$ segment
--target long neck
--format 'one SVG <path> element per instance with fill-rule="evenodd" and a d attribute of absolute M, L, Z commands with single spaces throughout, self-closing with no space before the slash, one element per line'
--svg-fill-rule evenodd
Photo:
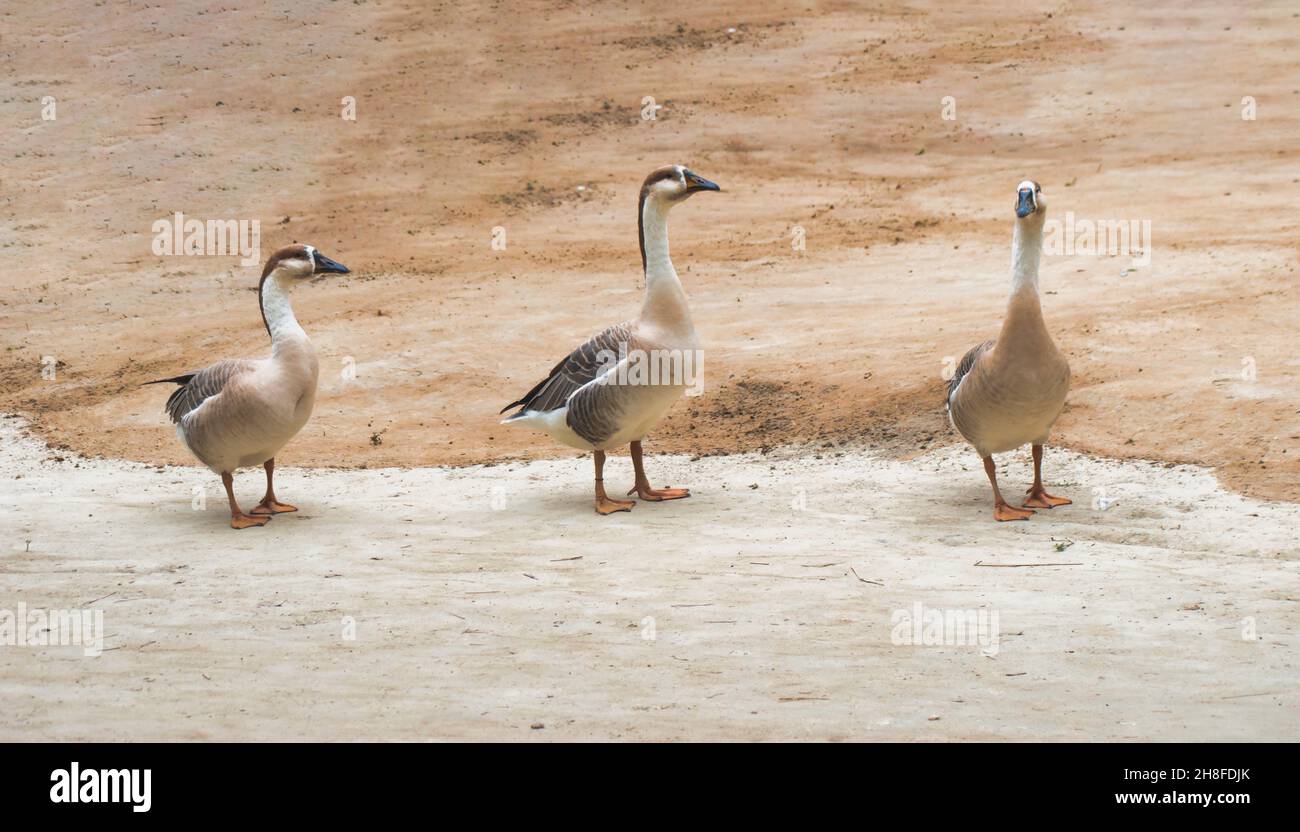
<path fill-rule="evenodd" d="M 289 300 L 289 294 L 278 275 L 273 273 L 262 282 L 260 296 L 263 317 L 272 340 L 273 356 L 279 355 L 287 349 L 299 347 L 304 344 L 310 346 L 305 332 L 301 327 L 295 317 Z"/>
<path fill-rule="evenodd" d="M 686 295 L 670 258 L 667 230 L 667 209 L 655 198 L 645 198 L 641 204 L 640 230 L 646 286 L 641 319 L 669 326 L 690 326 L 690 318 Z"/>
<path fill-rule="evenodd" d="M 1042 223 L 1023 222 L 1017 221 L 1013 239 L 1012 284 L 1007 313 L 999 340 L 1016 340 L 1046 336 L 1047 332 L 1043 318 L 1038 290 L 1039 265 L 1043 239 Z"/>
<path fill-rule="evenodd" d="M 1043 238 L 1042 225 L 1017 222 L 1015 228 L 1013 239 L 1013 259 L 1012 263 L 1013 279 L 1012 294 L 1027 293 L 1037 296 L 1039 267 Z"/>

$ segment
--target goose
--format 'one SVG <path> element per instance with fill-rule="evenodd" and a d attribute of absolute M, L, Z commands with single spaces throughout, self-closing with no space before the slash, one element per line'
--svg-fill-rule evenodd
<path fill-rule="evenodd" d="M 667 220 L 670 210 L 696 193 L 722 189 L 679 164 L 657 168 L 646 177 L 639 193 L 638 222 L 645 287 L 640 316 L 600 332 L 556 364 L 546 378 L 500 412 L 520 408 L 501 423 L 539 430 L 564 445 L 594 452 L 596 511 L 602 515 L 631 510 L 636 502 L 609 498 L 602 483 L 606 451 L 629 443 L 636 483 L 628 493 L 653 502 L 690 497 L 689 488 L 652 488 L 644 471 L 642 440 L 690 385 L 680 365 L 698 355 L 699 343 L 684 291 L 669 255 Z M 678 365 L 647 380 L 633 365 L 655 359 L 666 355 Z"/>
<path fill-rule="evenodd" d="M 1065 403 L 1070 381 L 1069 363 L 1053 342 L 1044 321 L 1038 291 L 1038 272 L 1046 208 L 1040 185 L 1027 179 L 1017 186 L 1016 217 L 1013 239 L 1012 288 L 1005 318 L 997 338 L 978 345 L 965 354 L 949 384 L 947 406 L 950 422 L 981 456 L 994 496 L 994 516 L 997 521 L 1028 520 L 1036 508 L 1049 509 L 1072 501 L 1046 493 L 1042 480 L 1043 446 Z M 999 490 L 992 455 L 1016 449 L 1031 443 L 1035 478 L 1020 509 L 1007 504 Z"/>
<path fill-rule="evenodd" d="M 225 359 L 193 373 L 152 381 L 145 384 L 173 383 L 180 385 L 168 398 L 165 409 L 175 425 L 178 437 L 197 459 L 221 477 L 229 502 L 232 528 L 239 529 L 264 525 L 276 514 L 297 511 L 296 507 L 278 501 L 273 490 L 273 472 L 276 453 L 305 425 L 313 409 L 318 377 L 318 364 L 313 347 L 295 317 L 288 298 L 292 285 L 315 275 L 349 273 L 349 269 L 308 245 L 290 245 L 276 251 L 266 262 L 259 285 L 259 305 L 272 346 L 271 357 L 256 359 Z M 233 491 L 233 473 L 237 468 L 262 464 L 266 477 L 266 492 L 261 502 L 247 514 L 240 509 Z"/>

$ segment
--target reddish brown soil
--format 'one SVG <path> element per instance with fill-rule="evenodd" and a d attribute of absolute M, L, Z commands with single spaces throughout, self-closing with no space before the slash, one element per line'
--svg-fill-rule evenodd
<path fill-rule="evenodd" d="M 669 13 L 662 4 L 507 3 L 313 3 L 204 12 L 203 5 L 17 4 L 4 13 L 0 235 L 0 410 L 25 414 L 55 447 L 155 462 L 186 461 L 161 410 L 165 391 L 138 383 L 266 349 L 251 270 L 228 257 L 154 257 L 151 222 L 172 215 L 261 219 L 264 253 L 287 241 L 309 242 L 355 269 L 353 276 L 302 289 L 295 305 L 322 358 L 321 396 L 312 423 L 285 452 L 285 464 L 356 466 L 456 464 L 569 453 L 538 436 L 498 426 L 495 414 L 589 332 L 634 314 L 640 300 L 634 200 L 643 174 L 663 162 L 682 162 L 723 185 L 724 194 L 699 196 L 673 214 L 673 250 L 707 347 L 707 393 L 678 406 L 650 443 L 653 450 L 724 454 L 796 442 L 867 445 L 903 455 L 954 439 L 942 413 L 943 360 L 996 333 L 1006 289 L 1013 188 L 1025 176 L 1041 181 L 1053 216 L 1150 219 L 1154 237 L 1151 265 L 1122 276 L 1126 257 L 1050 257 L 1043 264 L 1046 315 L 1076 378 L 1057 441 L 1090 453 L 1210 464 L 1228 485 L 1256 496 L 1300 500 L 1300 359 L 1296 354 L 1300 299 L 1295 290 L 1300 21 L 1288 7 L 1239 11 L 1226 4 L 1077 4 L 950 10 L 944 4 L 740 3 Z M 664 105 L 655 122 L 640 119 L 643 96 Z M 340 119 L 341 97 L 356 96 L 357 121 Z M 42 97 L 57 98 L 57 120 L 40 120 Z M 492 227 L 507 229 L 507 250 L 490 249 Z M 1256 98 L 1258 119 L 1241 119 L 1242 97 Z M 807 230 L 807 251 L 791 250 L 793 227 Z M 943 97 L 955 97 L 957 120 L 941 119 Z M 40 376 L 43 356 L 59 362 L 53 381 Z M 340 374 L 349 358 L 359 374 L 349 383 Z M 1240 378 L 1247 357 L 1258 377 Z"/>

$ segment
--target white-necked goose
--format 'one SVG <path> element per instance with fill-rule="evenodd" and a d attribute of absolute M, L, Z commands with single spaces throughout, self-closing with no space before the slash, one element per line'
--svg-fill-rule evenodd
<path fill-rule="evenodd" d="M 951 422 L 981 455 L 995 500 L 994 518 L 1000 521 L 1028 519 L 1034 508 L 1048 508 L 1071 503 L 1068 499 L 1052 496 L 1043 489 L 1041 470 L 1043 446 L 1064 405 L 1071 378 L 1067 360 L 1054 344 L 1043 318 L 1038 290 L 1038 273 L 1046 208 L 1039 185 L 1026 179 L 1017 186 L 1016 221 L 1013 240 L 1012 289 L 1005 318 L 998 337 L 974 347 L 963 357 L 948 387 L 948 410 Z M 1035 478 L 1021 509 L 1008 505 L 999 491 L 992 455 L 1017 448 L 1031 443 Z"/>
<path fill-rule="evenodd" d="M 718 186 L 678 164 L 655 169 L 645 180 L 639 194 L 638 219 L 645 285 L 644 299 L 640 316 L 602 331 L 557 363 L 548 376 L 521 398 L 502 409 L 521 408 L 503 422 L 541 430 L 559 442 L 575 448 L 594 451 L 596 512 L 603 514 L 630 510 L 635 502 L 608 498 L 603 485 L 604 451 L 630 443 L 636 485 L 628 493 L 649 501 L 671 500 L 691 496 L 685 488 L 653 489 L 643 469 L 642 439 L 690 385 L 685 372 L 673 372 L 648 380 L 638 374 L 632 363 L 658 355 L 689 362 L 698 354 L 699 343 L 684 291 L 669 255 L 667 224 L 668 212 L 696 192 L 721 190 Z"/>
<path fill-rule="evenodd" d="M 259 305 L 273 348 L 269 358 L 222 360 L 194 373 L 151 382 L 180 384 L 167 400 L 166 409 L 182 442 L 202 463 L 221 476 L 229 501 L 233 529 L 264 525 L 275 514 L 298 510 L 277 500 L 273 490 L 274 456 L 305 425 L 313 409 L 318 377 L 318 363 L 310 341 L 295 318 L 288 298 L 292 284 L 319 274 L 346 273 L 350 270 L 307 245 L 290 245 L 275 252 L 266 263 L 259 286 Z M 263 464 L 266 476 L 266 492 L 261 502 L 247 514 L 238 507 L 233 491 L 233 473 L 237 468 Z"/>

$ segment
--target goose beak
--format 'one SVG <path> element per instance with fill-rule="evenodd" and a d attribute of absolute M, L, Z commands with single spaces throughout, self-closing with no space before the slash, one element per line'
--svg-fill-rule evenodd
<path fill-rule="evenodd" d="M 687 170 L 684 173 L 688 194 L 703 191 L 711 191 L 720 192 L 721 188 L 716 184 L 699 176 L 691 171 Z"/>
<path fill-rule="evenodd" d="M 1023 219 L 1033 213 L 1036 209 L 1036 202 L 1033 189 L 1025 188 L 1018 191 L 1018 200 L 1016 208 L 1016 216 Z"/>
<path fill-rule="evenodd" d="M 318 252 L 315 252 L 315 264 L 313 273 L 318 274 L 333 273 L 346 274 L 351 271 L 345 266 Z"/>

